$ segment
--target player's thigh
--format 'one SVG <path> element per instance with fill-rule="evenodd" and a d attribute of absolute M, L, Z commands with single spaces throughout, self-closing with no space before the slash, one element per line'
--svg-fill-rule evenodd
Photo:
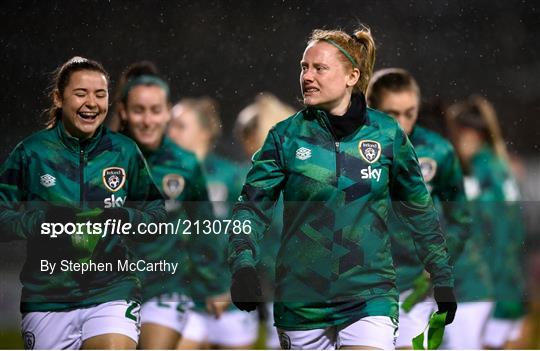
<path fill-rule="evenodd" d="M 258 333 L 258 314 L 256 311 L 246 312 L 237 310 L 225 311 L 217 320 L 214 316 L 205 313 L 205 317 L 208 333 L 208 342 L 218 348 L 235 349 L 240 349 L 251 348 L 257 339 Z"/>
<path fill-rule="evenodd" d="M 83 310 L 81 315 L 83 348 L 132 348 L 137 345 L 139 334 L 139 321 L 140 303 L 133 301 L 117 300 L 90 307 Z"/>
<path fill-rule="evenodd" d="M 187 307 L 184 302 L 177 299 L 170 295 L 164 295 L 150 300 L 144 303 L 141 308 L 141 334 L 139 340 L 139 347 L 143 349 L 170 349 L 175 348 L 179 340 L 181 333 L 185 326 L 187 315 Z"/>
<path fill-rule="evenodd" d="M 82 337 L 80 321 L 78 310 L 73 310 L 66 312 L 31 312 L 23 314 L 21 324 L 21 328 L 25 349 L 79 349 L 82 342 Z"/>
<path fill-rule="evenodd" d="M 349 325 L 338 327 L 337 342 L 337 346 L 341 349 L 394 349 L 396 340 L 398 333 L 398 328 L 397 321 L 393 318 L 385 316 L 369 316 L 361 319 Z"/>
<path fill-rule="evenodd" d="M 122 334 L 114 333 L 107 334 L 101 334 L 87 339 L 83 341 L 81 349 L 87 349 L 91 350 L 102 349 L 117 349 L 132 350 L 136 348 L 137 344 L 135 340 L 128 336 Z"/>
<path fill-rule="evenodd" d="M 181 337 L 176 346 L 176 349 L 199 349 L 206 345 L 208 337 L 208 332 L 206 322 L 202 313 L 191 310 L 187 312 L 185 324 L 182 333 Z"/>
<path fill-rule="evenodd" d="M 141 325 L 141 332 L 139 340 L 138 349 L 174 349 L 180 339 L 181 334 L 178 332 L 162 325 L 151 323 L 145 323 Z"/>
<path fill-rule="evenodd" d="M 309 350 L 313 349 L 320 350 L 330 350 L 336 348 L 336 334 L 335 327 L 331 327 L 322 329 L 302 330 L 292 331 L 278 328 L 278 332 L 281 348 L 285 350 L 290 349 L 300 350 L 302 349 Z"/>

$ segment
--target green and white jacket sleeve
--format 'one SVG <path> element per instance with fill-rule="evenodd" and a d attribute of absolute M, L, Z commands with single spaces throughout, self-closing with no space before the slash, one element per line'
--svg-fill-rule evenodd
<path fill-rule="evenodd" d="M 25 210 L 24 205 L 20 202 L 26 200 L 26 191 L 24 185 L 24 179 L 28 176 L 25 171 L 27 168 L 27 158 L 24 152 L 24 147 L 21 142 L 12 152 L 2 166 L 0 170 L 0 226 L 2 233 L 0 236 L 0 242 L 5 242 L 15 240 L 20 240 L 27 239 L 36 233 L 36 229 L 43 220 L 44 215 L 42 211 L 38 210 Z"/>
<path fill-rule="evenodd" d="M 284 159 L 276 131 L 272 129 L 269 133 L 261 149 L 254 154 L 252 168 L 248 173 L 238 202 L 233 209 L 233 219 L 245 224 L 243 233 L 237 234 L 230 234 L 229 252 L 228 256 L 230 268 L 233 274 L 240 268 L 248 266 L 254 267 L 259 259 L 259 242 L 270 225 L 275 205 L 286 179 Z"/>
<path fill-rule="evenodd" d="M 438 214 L 435 208 L 431 197 L 425 185 L 415 151 L 410 142 L 402 130 L 398 128 L 395 135 L 393 149 L 394 158 L 391 172 L 390 187 L 391 196 L 396 214 L 409 229 L 412 233 L 417 253 L 431 277 L 434 286 L 453 286 L 453 277 L 446 245 L 439 221 Z"/>

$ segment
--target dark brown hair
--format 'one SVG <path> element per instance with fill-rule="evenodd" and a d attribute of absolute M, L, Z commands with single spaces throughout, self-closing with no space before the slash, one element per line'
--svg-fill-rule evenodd
<path fill-rule="evenodd" d="M 420 100 L 420 90 L 416 81 L 408 71 L 400 68 L 388 68 L 386 69 L 379 70 L 373 74 L 368 86 L 366 97 L 368 105 L 373 108 L 378 109 L 380 106 L 385 92 L 392 92 L 396 93 L 404 91 L 414 91 Z"/>
<path fill-rule="evenodd" d="M 52 81 L 52 85 L 49 94 L 52 104 L 46 111 L 47 115 L 46 128 L 53 128 L 61 117 L 61 109 L 55 105 L 55 95 L 57 94 L 62 97 L 65 89 L 68 84 L 72 74 L 76 72 L 86 70 L 99 72 L 105 76 L 107 83 L 107 87 L 109 84 L 109 76 L 103 67 L 99 62 L 87 59 L 79 56 L 75 56 L 60 66 L 53 72 Z"/>

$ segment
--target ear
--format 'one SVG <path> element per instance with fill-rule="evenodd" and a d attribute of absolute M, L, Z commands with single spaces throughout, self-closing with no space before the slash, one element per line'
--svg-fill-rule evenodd
<path fill-rule="evenodd" d="M 127 122 L 127 113 L 125 107 L 126 106 L 122 103 L 119 103 L 118 106 L 118 113 L 122 122 Z"/>
<path fill-rule="evenodd" d="M 353 70 L 348 74 L 347 81 L 347 87 L 351 87 L 355 85 L 357 85 L 356 84 L 360 78 L 360 70 L 357 68 L 353 68 Z"/>
<path fill-rule="evenodd" d="M 53 94 L 52 92 L 53 98 L 53 102 L 56 108 L 62 108 L 62 97 L 58 89 L 54 89 Z"/>
<path fill-rule="evenodd" d="M 167 113 L 168 111 L 167 115 L 168 115 L 167 119 L 167 123 L 169 123 L 171 121 L 172 117 L 172 113 L 173 113 L 172 109 L 173 107 L 171 103 L 169 101 L 167 104 Z"/>

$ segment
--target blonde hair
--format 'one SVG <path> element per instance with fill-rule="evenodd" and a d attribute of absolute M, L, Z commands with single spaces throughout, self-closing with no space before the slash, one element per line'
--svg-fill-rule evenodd
<path fill-rule="evenodd" d="M 336 44 L 353 58 L 357 66 L 355 67 L 352 61 L 342 52 L 340 56 L 343 63 L 353 68 L 358 68 L 360 72 L 360 77 L 353 89 L 353 93 L 357 93 L 361 92 L 365 94 L 372 75 L 375 62 L 375 53 L 376 49 L 374 40 L 368 27 L 362 24 L 358 29 L 354 31 L 352 36 L 341 30 L 329 30 L 315 29 L 312 33 L 308 41 L 308 45 L 320 41 L 331 41 L 332 46 Z"/>
<path fill-rule="evenodd" d="M 221 135 L 221 122 L 218 102 L 214 99 L 207 96 L 195 98 L 192 97 L 188 98 L 184 98 L 174 105 L 172 109 L 172 118 L 176 117 L 178 109 L 187 109 L 192 110 L 195 114 L 199 123 L 204 129 L 208 131 L 211 137 L 212 148 L 213 147 Z"/>
<path fill-rule="evenodd" d="M 272 94 L 265 92 L 258 95 L 253 103 L 245 107 L 239 114 L 235 123 L 233 133 L 238 140 L 242 140 L 250 136 L 254 136 L 260 148 L 269 131 L 275 124 L 294 114 L 295 110 L 290 106 L 285 104 Z"/>

